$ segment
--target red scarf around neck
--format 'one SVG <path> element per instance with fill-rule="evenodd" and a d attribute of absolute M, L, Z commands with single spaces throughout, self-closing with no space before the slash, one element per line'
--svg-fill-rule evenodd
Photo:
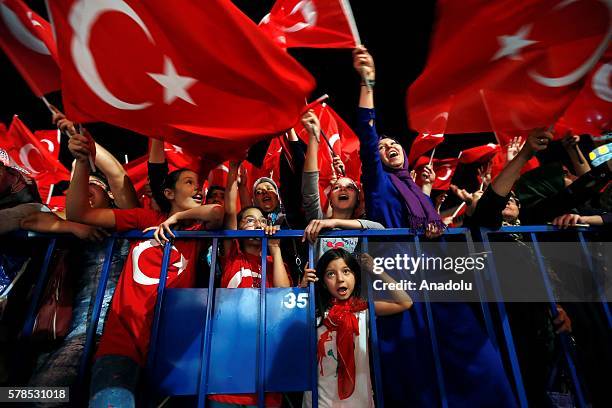
<path fill-rule="evenodd" d="M 354 342 L 354 336 L 359 335 L 359 326 L 358 321 L 354 313 L 367 309 L 368 305 L 366 301 L 356 297 L 352 297 L 346 300 L 332 299 L 332 306 L 323 322 L 327 329 L 321 336 L 318 341 L 317 353 L 320 366 L 320 374 L 323 375 L 322 361 L 325 356 L 325 343 L 331 340 L 331 332 L 337 331 L 336 342 L 338 356 L 337 360 L 338 368 L 338 392 L 340 399 L 345 399 L 351 396 L 355 387 L 355 375 L 356 369 L 355 365 Z"/>

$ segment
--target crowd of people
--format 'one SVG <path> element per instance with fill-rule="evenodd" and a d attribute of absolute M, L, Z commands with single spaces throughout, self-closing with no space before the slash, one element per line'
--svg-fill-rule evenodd
<path fill-rule="evenodd" d="M 405 148 L 393 137 L 377 134 L 374 98 L 375 65 L 367 49 L 361 46 L 354 50 L 354 68 L 361 79 L 356 130 L 360 143 L 361 181 L 346 177 L 342 160 L 335 155 L 333 164 L 335 176 L 328 188 L 328 208 L 322 207 L 318 151 L 325 147 L 318 116 L 310 109 L 300 119 L 309 136 L 307 145 L 291 132 L 286 136 L 293 163 L 280 163 L 280 187 L 270 176 L 252 180 L 239 162 L 230 162 L 226 185 L 209 185 L 204 192 L 202 175 L 195 169 L 183 168 L 170 172 L 165 158 L 163 141 L 151 141 L 148 168 L 149 194 L 140 198 L 121 164 L 84 129 L 80 129 L 58 110 L 51 120 L 63 132 L 70 135 L 68 147 L 75 160 L 67 196 L 65 219 L 45 209 L 34 183 L 5 156 L 0 167 L 0 197 L 1 231 L 23 230 L 72 234 L 84 243 L 79 247 L 78 277 L 73 281 L 72 322 L 59 347 L 39 357 L 27 384 L 41 386 L 74 386 L 105 253 L 104 239 L 114 232 L 133 230 L 153 231 L 153 239 L 116 242 L 97 331 L 99 341 L 91 369 L 89 404 L 93 407 L 129 407 L 138 405 L 137 392 L 146 363 L 164 245 L 171 245 L 178 258 L 171 258 L 166 287 L 187 288 L 199 286 L 207 274 L 216 274 L 219 288 L 260 288 L 262 241 L 257 238 L 224 240 L 219 251 L 219 265 L 211 265 L 211 246 L 204 240 L 174 240 L 174 230 L 264 230 L 267 235 L 267 287 L 315 286 L 316 294 L 320 407 L 373 407 L 367 301 L 361 272 L 371 270 L 357 238 L 318 237 L 324 230 L 350 230 L 407 228 L 436 241 L 448 227 L 493 228 L 509 225 L 550 223 L 564 229 L 580 224 L 610 226 L 610 171 L 605 165 L 593 170 L 578 147 L 579 136 L 568 134 L 562 142 L 573 167 L 569 169 L 556 162 L 546 163 L 522 176 L 521 171 L 528 161 L 554 143 L 551 131 L 535 128 L 522 140 L 515 138 L 507 148 L 507 160 L 502 170 L 491 178 L 491 166 L 483 165 L 480 188 L 473 192 L 452 184 L 448 191 L 431 191 L 436 175 L 431 163 L 418 172 L 410 169 Z M 516 394 L 502 357 L 482 326 L 478 312 L 468 303 L 431 303 L 440 349 L 435 357 L 431 347 L 424 303 L 413 301 L 409 292 L 396 291 L 393 298 L 374 302 L 379 330 L 384 398 L 388 406 L 439 406 L 433 359 L 441 359 L 450 406 L 517 406 Z M 556 317 L 534 303 L 509 311 L 519 334 L 517 346 L 529 402 L 543 407 L 547 400 L 547 359 L 533 356 L 554 343 L 557 333 L 570 333 L 576 318 L 559 303 Z M 258 404 L 256 394 L 209 395 L 210 407 L 251 406 Z M 605 385 L 588 376 L 591 402 L 595 405 L 605 402 Z M 296 398 L 268 392 L 265 405 L 273 407 L 296 405 Z M 280 228 L 304 229 L 303 239 L 273 239 Z M 307 264 L 307 242 L 315 244 L 317 264 Z M 308 391 L 299 399 L 304 406 L 312 406 L 312 397 Z M 544 332 L 553 336 L 551 341 L 538 343 Z M 392 283 L 395 278 L 384 273 L 377 278 Z M 600 344 L 604 344 L 611 332 L 604 330 Z M 609 350 L 604 353 L 610 364 Z"/>

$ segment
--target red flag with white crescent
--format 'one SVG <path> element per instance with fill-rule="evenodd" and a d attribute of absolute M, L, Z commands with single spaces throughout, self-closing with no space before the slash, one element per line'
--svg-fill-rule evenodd
<path fill-rule="evenodd" d="M 427 125 L 432 119 L 437 106 L 444 104 L 448 94 L 454 97 L 446 133 L 484 132 L 493 130 L 489 117 L 495 117 L 497 129 L 505 131 L 522 130 L 552 125 L 575 98 L 582 86 L 585 77 L 607 49 L 612 32 L 612 2 L 608 0 L 526 0 L 518 2 L 514 0 L 439 0 L 437 22 L 427 65 L 421 75 L 409 88 L 407 102 L 411 126 L 416 129 Z"/>
<path fill-rule="evenodd" d="M 450 187 L 452 179 L 459 162 L 457 157 L 451 158 L 439 159 L 433 158 L 432 165 L 436 174 L 436 178 L 434 181 L 432 188 L 436 190 L 448 190 Z M 417 177 L 416 181 L 418 185 L 422 185 L 422 180 L 420 176 L 424 166 L 428 164 L 430 159 L 430 156 L 422 156 L 415 162 L 414 168 L 417 173 Z"/>
<path fill-rule="evenodd" d="M 28 171 L 30 175 L 36 182 L 41 196 L 44 200 L 48 195 L 50 185 L 63 181 L 70 180 L 70 173 L 53 155 L 49 150 L 47 144 L 39 140 L 15 114 L 4 140 L 0 141 L 0 145 L 7 151 L 9 155 L 17 164 Z"/>
<path fill-rule="evenodd" d="M 601 136 L 604 132 L 612 130 L 612 47 L 610 47 L 604 56 L 598 63 L 588 76 L 583 88 L 572 104 L 568 107 L 563 116 L 559 121 L 559 124 L 571 129 L 576 134 L 589 134 L 595 136 Z"/>
<path fill-rule="evenodd" d="M 59 160 L 60 145 L 61 139 L 61 132 L 57 129 L 53 130 L 39 130 L 34 132 L 34 137 L 38 139 L 47 149 L 50 154 L 55 160 Z"/>
<path fill-rule="evenodd" d="M 349 0 L 277 0 L 270 13 L 263 18 L 259 26 L 265 34 L 283 48 L 354 48 L 361 43 L 350 5 Z"/>
<path fill-rule="evenodd" d="M 57 61 L 57 53 L 50 24 L 34 12 L 22 0 L 5 0 L 0 2 L 0 46 L 15 66 L 35 94 L 40 97 L 50 92 L 60 89 L 60 73 Z"/>
<path fill-rule="evenodd" d="M 490 143 L 489 144 L 475 147 L 463 150 L 459 159 L 459 162 L 464 164 L 475 163 L 483 163 L 488 161 L 492 159 L 497 152 L 501 150 L 499 144 Z"/>
<path fill-rule="evenodd" d="M 345 170 L 346 176 L 358 183 L 361 178 L 361 162 L 359 156 L 359 139 L 353 131 L 335 111 L 327 104 L 323 103 L 312 108 L 319 119 L 322 132 L 324 133 L 333 149 L 334 154 L 339 155 L 345 166 Z M 320 197 L 323 209 L 327 207 L 327 196 L 333 175 L 333 160 L 332 153 L 322 134 L 320 141 L 318 153 L 319 183 Z M 309 140 L 308 133 L 301 123 L 295 127 L 296 134 L 307 144 Z"/>
<path fill-rule="evenodd" d="M 62 69 L 62 90 L 67 116 L 76 122 L 103 121 L 181 146 L 189 146 L 191 154 L 207 153 L 212 158 L 238 158 L 244 155 L 248 147 L 269 135 L 284 132 L 298 121 L 305 99 L 314 87 L 314 79 L 300 64 L 266 37 L 253 22 L 228 0 L 209 0 L 205 2 L 152 0 L 144 2 L 133 0 L 118 1 L 54 0 L 49 3 L 57 35 L 58 52 Z"/>

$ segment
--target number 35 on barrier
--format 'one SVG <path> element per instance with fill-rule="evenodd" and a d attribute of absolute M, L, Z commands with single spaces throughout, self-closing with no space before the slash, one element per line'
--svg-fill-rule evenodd
<path fill-rule="evenodd" d="M 300 308 L 306 308 L 308 304 L 308 297 L 309 297 L 308 293 L 300 293 L 296 295 L 295 293 L 287 293 L 282 300 L 282 307 L 289 309 Z"/>

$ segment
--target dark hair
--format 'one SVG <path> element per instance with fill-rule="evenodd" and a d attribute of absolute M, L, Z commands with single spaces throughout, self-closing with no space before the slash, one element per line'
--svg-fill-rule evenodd
<path fill-rule="evenodd" d="M 164 189 L 169 189 L 174 190 L 179 179 L 181 174 L 186 171 L 194 171 L 187 168 L 181 168 L 167 174 L 161 186 L 161 193 L 160 198 L 162 198 L 158 204 L 161 210 L 166 213 L 169 213 L 171 209 L 171 205 L 170 200 L 167 199 L 164 193 Z"/>
<path fill-rule="evenodd" d="M 263 214 L 264 214 L 263 210 L 260 208 L 252 205 L 250 206 L 243 207 L 237 215 L 236 219 L 238 224 L 240 223 L 243 217 L 245 212 L 250 209 L 257 209 Z"/>
<path fill-rule="evenodd" d="M 209 187 L 206 195 L 206 199 L 207 199 L 211 198 L 213 193 L 216 191 L 221 191 L 225 192 L 225 187 L 213 185 Z"/>
<path fill-rule="evenodd" d="M 355 277 L 355 286 L 350 297 L 361 297 L 361 267 L 356 257 L 344 249 L 340 248 L 335 248 L 327 251 L 321 256 L 316 265 L 316 273 L 318 280 L 315 284 L 315 297 L 317 309 L 317 315 L 322 317 L 331 304 L 332 297 L 327 288 L 324 282 L 324 274 L 330 262 L 339 259 L 343 259 L 348 267 L 353 273 Z"/>

